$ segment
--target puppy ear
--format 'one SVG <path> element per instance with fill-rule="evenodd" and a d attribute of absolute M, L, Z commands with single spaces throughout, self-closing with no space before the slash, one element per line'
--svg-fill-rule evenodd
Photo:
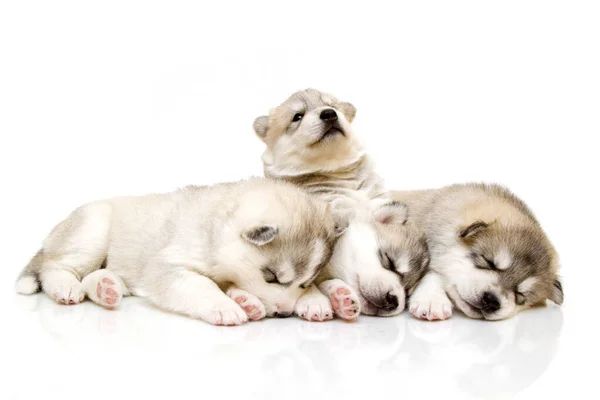
<path fill-rule="evenodd" d="M 374 211 L 373 215 L 376 221 L 383 224 L 405 224 L 408 218 L 408 209 L 406 205 L 397 201 L 393 201 L 384 204 L 379 207 Z"/>
<path fill-rule="evenodd" d="M 342 102 L 339 107 L 340 109 L 344 114 L 346 118 L 349 122 L 352 122 L 356 114 L 356 110 L 355 106 L 350 103 L 346 102 Z"/>
<path fill-rule="evenodd" d="M 335 237 L 340 237 L 347 229 L 349 225 L 352 214 L 347 212 L 346 210 L 331 208 L 332 213 L 334 221 L 334 233 Z"/>
<path fill-rule="evenodd" d="M 558 277 L 554 282 L 552 288 L 549 298 L 551 301 L 558 305 L 562 305 L 564 298 L 563 290 L 561 282 L 560 281 Z"/>
<path fill-rule="evenodd" d="M 331 213 L 333 217 L 335 226 L 335 237 L 341 236 L 347 229 L 351 221 L 355 215 L 355 207 L 353 202 L 347 198 L 343 197 L 344 198 L 337 198 L 333 200 L 329 203 L 327 203 L 327 208 Z"/>
<path fill-rule="evenodd" d="M 257 118 L 256 118 L 253 124 L 253 127 L 256 134 L 259 138 L 264 141 L 268 130 L 268 117 L 266 116 L 261 116 Z"/>
<path fill-rule="evenodd" d="M 336 223 L 334 229 L 334 233 L 335 237 L 339 237 L 347 230 L 348 226 L 347 221 L 345 221 L 340 224 Z"/>
<path fill-rule="evenodd" d="M 477 221 L 473 223 L 466 227 L 462 228 L 459 234 L 460 238 L 465 239 L 469 238 L 480 232 L 484 230 L 488 227 L 488 224 L 482 221 Z"/>
<path fill-rule="evenodd" d="M 242 236 L 245 240 L 254 245 L 258 246 L 262 246 L 269 243 L 277 236 L 278 232 L 278 227 L 269 225 L 265 225 L 263 226 L 253 227 L 246 230 L 242 232 Z"/>

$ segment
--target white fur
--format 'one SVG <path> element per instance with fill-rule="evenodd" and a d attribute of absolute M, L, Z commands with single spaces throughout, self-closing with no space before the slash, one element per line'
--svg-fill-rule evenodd
<path fill-rule="evenodd" d="M 336 213 L 345 215 L 352 225 L 335 248 L 332 260 L 319 281 L 330 278 L 338 278 L 349 284 L 356 291 L 369 291 L 361 295 L 361 306 L 366 313 L 378 314 L 378 310 L 366 300 L 365 295 L 384 299 L 388 292 L 394 293 L 399 299 L 399 308 L 388 314 L 400 313 L 404 307 L 404 292 L 397 275 L 383 268 L 377 254 L 378 250 L 375 229 L 370 225 L 375 221 L 373 213 L 387 198 L 381 178 L 376 174 L 360 140 L 354 135 L 351 125 L 355 110 L 351 104 L 339 102 L 334 96 L 311 89 L 293 94 L 286 102 L 271 111 L 269 117 L 259 117 L 255 123 L 256 134 L 268 145 L 262 157 L 265 176 L 291 181 L 300 176 L 321 176 L 315 182 L 303 183 L 309 191 L 315 189 L 321 199 L 329 202 Z M 334 123 L 323 122 L 319 116 L 326 109 L 333 109 L 338 116 Z M 325 138 L 324 133 L 333 126 L 344 133 Z M 293 122 L 293 112 L 304 113 L 300 121 Z M 320 190 L 319 184 L 327 181 L 326 190 Z M 264 126 L 267 119 L 269 127 Z"/>
<path fill-rule="evenodd" d="M 510 267 L 512 263 L 512 257 L 510 253 L 509 253 L 507 249 L 501 249 L 496 255 L 494 260 L 497 268 L 501 270 L 504 270 Z"/>
<path fill-rule="evenodd" d="M 433 272 L 429 272 L 421 281 L 409 300 L 409 310 L 415 317 L 430 320 L 440 320 L 449 318 L 452 314 L 452 304 L 445 292 L 442 278 L 437 274 Z"/>
<path fill-rule="evenodd" d="M 403 254 L 400 258 L 398 265 L 398 271 L 401 273 L 408 273 L 410 270 L 410 260 L 408 256 L 409 255 Z"/>
<path fill-rule="evenodd" d="M 38 273 L 44 291 L 60 303 L 73 304 L 82 301 L 86 293 L 93 301 L 108 308 L 114 308 L 122 296 L 130 293 L 145 297 L 161 308 L 204 320 L 214 324 L 236 325 L 248 321 L 245 311 L 220 288 L 232 283 L 239 288 L 255 295 L 264 305 L 267 314 L 290 314 L 297 300 L 305 291 L 299 284 L 315 275 L 316 260 L 304 270 L 303 276 L 295 276 L 293 261 L 274 258 L 278 254 L 314 260 L 324 254 L 324 241 L 317 241 L 314 249 L 298 249 L 288 236 L 292 239 L 296 235 L 312 237 L 332 237 L 334 223 L 324 204 L 315 201 L 301 190 L 290 185 L 259 180 L 199 188 L 188 188 L 173 193 L 108 199 L 82 206 L 53 230 L 43 244 L 43 248 L 24 271 L 17 287 L 22 292 L 31 291 L 33 279 Z M 260 227 L 276 227 L 282 238 L 268 247 L 247 238 L 247 232 Z M 287 286 L 267 283 L 262 272 L 264 266 L 273 266 L 274 261 L 283 281 L 296 283 Z M 106 259 L 106 269 L 98 269 Z"/>
<path fill-rule="evenodd" d="M 510 317 L 516 314 L 522 307 L 517 306 L 514 300 L 514 294 L 510 294 L 510 299 L 497 293 L 496 294 L 499 298 L 501 302 L 502 306 L 498 311 L 492 314 L 485 315 L 486 320 L 502 320 Z"/>
<path fill-rule="evenodd" d="M 529 292 L 538 281 L 537 278 L 533 277 L 529 277 L 520 283 L 518 287 L 517 291 L 523 294 Z"/>
<path fill-rule="evenodd" d="M 46 293 L 56 301 L 62 304 L 76 304 L 81 302 L 84 298 L 84 292 L 81 283 L 71 272 L 63 270 L 46 270 L 41 272 L 40 277 L 43 289 Z M 74 257 L 69 257 L 70 259 L 74 259 Z"/>
<path fill-rule="evenodd" d="M 31 276 L 25 276 L 18 279 L 15 286 L 16 292 L 20 294 L 29 295 L 37 292 L 39 286 L 37 281 L 35 277 Z"/>
<path fill-rule="evenodd" d="M 334 314 L 331 303 L 328 297 L 319 290 L 314 284 L 309 289 L 298 301 L 295 306 L 295 314 L 309 321 L 323 321 L 332 319 Z"/>
<path fill-rule="evenodd" d="M 383 268 L 377 254 L 378 246 L 374 230 L 368 223 L 355 221 L 348 228 L 337 244 L 329 264 L 323 275 L 339 278 L 357 290 L 361 303 L 361 309 L 368 314 L 372 314 L 389 316 L 403 312 L 405 299 L 404 290 L 396 274 Z M 373 303 L 367 299 L 372 298 L 384 298 L 387 293 L 392 293 L 398 297 L 399 303 L 398 308 L 390 312 L 377 310 Z"/>
<path fill-rule="evenodd" d="M 514 314 L 517 310 L 513 298 L 508 298 L 503 294 L 500 286 L 498 273 L 491 270 L 478 269 L 474 267 L 468 252 L 464 247 L 457 245 L 446 247 L 443 252 L 432 259 L 430 266 L 432 270 L 438 272 L 444 279 L 443 286 L 458 308 L 470 318 L 482 318 L 483 316 L 480 312 L 473 310 L 469 304 L 474 305 L 478 304 L 483 293 L 488 291 L 494 293 L 502 305 L 501 309 L 496 313 L 484 316 L 487 320 L 497 320 L 506 318 Z M 505 254 L 500 253 L 500 261 L 504 263 L 510 263 L 510 258 Z M 448 238 L 449 242 L 456 240 Z"/>
<path fill-rule="evenodd" d="M 477 304 L 483 292 L 488 291 L 499 293 L 498 276 L 496 272 L 489 270 L 478 269 L 474 267 L 467 250 L 461 246 L 456 245 L 446 248 L 444 252 L 432 259 L 430 266 L 432 270 L 438 272 L 444 279 L 444 287 L 458 308 L 471 318 L 482 318 L 481 314 L 473 311 L 467 303 L 472 304 Z"/>
<path fill-rule="evenodd" d="M 440 276 L 443 288 L 451 298 L 456 307 L 472 318 L 484 318 L 488 320 L 497 320 L 509 317 L 522 309 L 532 306 L 531 301 L 539 301 L 538 293 L 521 306 L 517 305 L 514 290 L 519 289 L 538 290 L 546 296 L 554 297 L 562 303 L 562 291 L 557 281 L 558 260 L 556 253 L 543 232 L 524 204 L 505 188 L 495 185 L 469 184 L 458 184 L 435 190 L 428 190 L 392 193 L 392 199 L 406 203 L 413 220 L 426 235 L 430 252 L 430 270 Z M 531 239 L 537 241 L 547 252 L 548 264 L 540 263 L 537 269 L 523 263 L 525 252 L 530 250 L 528 243 Z M 485 251 L 493 252 L 493 262 L 497 268 L 476 268 Z M 520 268 L 525 277 L 519 288 L 505 270 Z M 473 236 L 466 238 L 462 234 L 464 228 L 478 225 L 482 236 Z M 411 306 L 419 300 L 419 306 L 425 309 L 426 296 L 411 300 Z M 498 307 L 491 302 L 490 295 L 498 300 Z M 538 275 L 538 281 L 525 278 Z M 423 293 L 419 286 L 414 293 Z M 420 284 L 424 284 L 429 280 L 425 279 Z M 550 288 L 555 291 L 548 294 Z"/>

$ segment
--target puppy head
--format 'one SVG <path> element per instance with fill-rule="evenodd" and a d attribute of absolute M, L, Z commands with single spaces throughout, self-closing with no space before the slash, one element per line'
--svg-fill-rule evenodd
<path fill-rule="evenodd" d="M 328 206 L 299 189 L 293 188 L 293 195 L 281 192 L 274 196 L 259 192 L 246 194 L 237 214 L 242 216 L 235 230 L 237 238 L 223 248 L 222 252 L 227 259 L 226 264 L 231 266 L 228 281 L 236 286 L 257 296 L 265 306 L 268 316 L 286 317 L 292 314 L 295 303 L 311 284 L 329 261 L 340 231 Z"/>
<path fill-rule="evenodd" d="M 425 235 L 416 228 L 413 224 L 409 221 L 403 224 L 380 223 L 376 225 L 379 247 L 378 255 L 382 267 L 398 275 L 407 297 L 411 295 L 426 272 L 430 261 L 427 243 Z"/>
<path fill-rule="evenodd" d="M 372 218 L 366 222 L 352 223 L 336 247 L 332 261 L 337 276 L 353 287 L 359 294 L 362 312 L 367 315 L 390 316 L 399 314 L 405 307 L 406 295 L 412 291 L 424 273 L 429 260 L 426 243 L 413 226 L 406 222 L 407 214 L 406 206 L 397 202 L 387 202 L 373 201 Z"/>
<path fill-rule="evenodd" d="M 354 136 L 350 125 L 357 111 L 352 104 L 340 101 L 332 96 L 313 89 L 308 89 L 295 93 L 283 103 L 271 111 L 270 115 L 258 117 L 253 124 L 256 135 L 268 145 L 263 157 L 266 174 L 270 176 L 295 175 L 318 171 L 329 171 L 355 162 L 363 155 L 362 150 Z"/>
<path fill-rule="evenodd" d="M 476 221 L 468 225 L 460 228 L 456 238 L 466 251 L 463 262 L 451 264 L 453 268 L 446 269 L 444 274 L 450 285 L 449 293 L 458 308 L 470 317 L 498 320 L 507 318 L 526 308 L 545 304 L 548 299 L 559 305 L 563 303 L 563 290 L 558 275 L 558 262 L 556 253 L 539 227 L 503 226 L 496 222 L 488 223 Z"/>

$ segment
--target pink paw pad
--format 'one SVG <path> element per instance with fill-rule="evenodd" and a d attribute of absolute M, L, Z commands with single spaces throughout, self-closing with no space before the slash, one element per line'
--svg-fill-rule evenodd
<path fill-rule="evenodd" d="M 239 305 L 240 305 L 248 317 L 252 320 L 258 320 L 263 319 L 264 315 L 257 303 L 253 299 L 249 299 L 246 295 L 233 296 L 233 300 Z"/>
<path fill-rule="evenodd" d="M 261 314 L 257 307 L 253 305 L 248 305 L 243 307 L 244 311 L 245 311 L 249 318 L 254 319 L 252 320 L 260 319 L 260 314 Z"/>
<path fill-rule="evenodd" d="M 348 321 L 353 320 L 359 315 L 359 304 L 358 300 L 349 287 L 337 287 L 333 286 L 329 288 L 329 295 L 332 307 L 335 313 L 341 318 Z"/>
<path fill-rule="evenodd" d="M 114 309 L 122 297 L 119 289 L 113 280 L 108 278 L 104 278 L 97 284 L 96 291 L 96 296 L 97 294 L 99 304 L 106 308 L 110 309 Z"/>

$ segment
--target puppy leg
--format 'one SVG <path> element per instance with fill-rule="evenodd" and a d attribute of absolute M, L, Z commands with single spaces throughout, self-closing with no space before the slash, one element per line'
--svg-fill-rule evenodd
<path fill-rule="evenodd" d="M 80 303 L 84 299 L 85 295 L 81 283 L 72 272 L 65 270 L 52 270 L 42 271 L 40 274 L 40 279 L 42 286 L 44 292 L 58 303 L 71 305 Z"/>
<path fill-rule="evenodd" d="M 430 320 L 444 320 L 449 318 L 452 314 L 452 304 L 445 292 L 443 288 L 441 276 L 433 272 L 428 272 L 423 278 L 409 299 L 409 310 L 416 318 Z"/>
<path fill-rule="evenodd" d="M 329 298 L 319 291 L 319 290 L 315 285 L 311 285 L 305 294 L 298 299 L 294 310 L 295 314 L 309 321 L 322 321 L 331 320 L 333 317 L 333 310 Z"/>
<path fill-rule="evenodd" d="M 112 309 L 116 308 L 123 296 L 128 295 L 129 293 L 125 285 L 118 276 L 111 271 L 104 269 L 95 271 L 85 277 L 82 282 L 83 289 L 89 298 L 97 304 L 108 309 Z"/>
<path fill-rule="evenodd" d="M 360 303 L 358 297 L 352 288 L 340 279 L 333 279 L 322 282 L 319 286 L 320 291 L 329 298 L 334 311 L 338 317 L 348 321 L 355 320 L 358 316 L 360 312 Z"/>
<path fill-rule="evenodd" d="M 220 290 L 216 283 L 210 279 L 184 267 L 178 267 L 168 263 L 154 262 L 146 268 L 145 287 L 143 291 L 148 299 L 157 306 L 165 310 L 182 314 L 216 325 L 239 325 L 248 321 L 248 317 L 243 309 L 233 300 Z M 182 263 L 183 266 L 189 263 Z"/>
<path fill-rule="evenodd" d="M 40 281 L 44 292 L 61 304 L 75 304 L 81 302 L 84 298 L 84 291 L 80 279 L 100 267 L 106 256 L 112 209 L 109 205 L 99 203 L 83 206 L 73 212 L 69 217 L 54 228 L 43 244 L 43 254 L 39 274 Z"/>
<path fill-rule="evenodd" d="M 243 290 L 233 287 L 227 290 L 227 295 L 235 301 L 246 313 L 248 317 L 252 320 L 258 320 L 263 319 L 266 315 L 266 310 L 264 304 L 255 296 Z"/>

